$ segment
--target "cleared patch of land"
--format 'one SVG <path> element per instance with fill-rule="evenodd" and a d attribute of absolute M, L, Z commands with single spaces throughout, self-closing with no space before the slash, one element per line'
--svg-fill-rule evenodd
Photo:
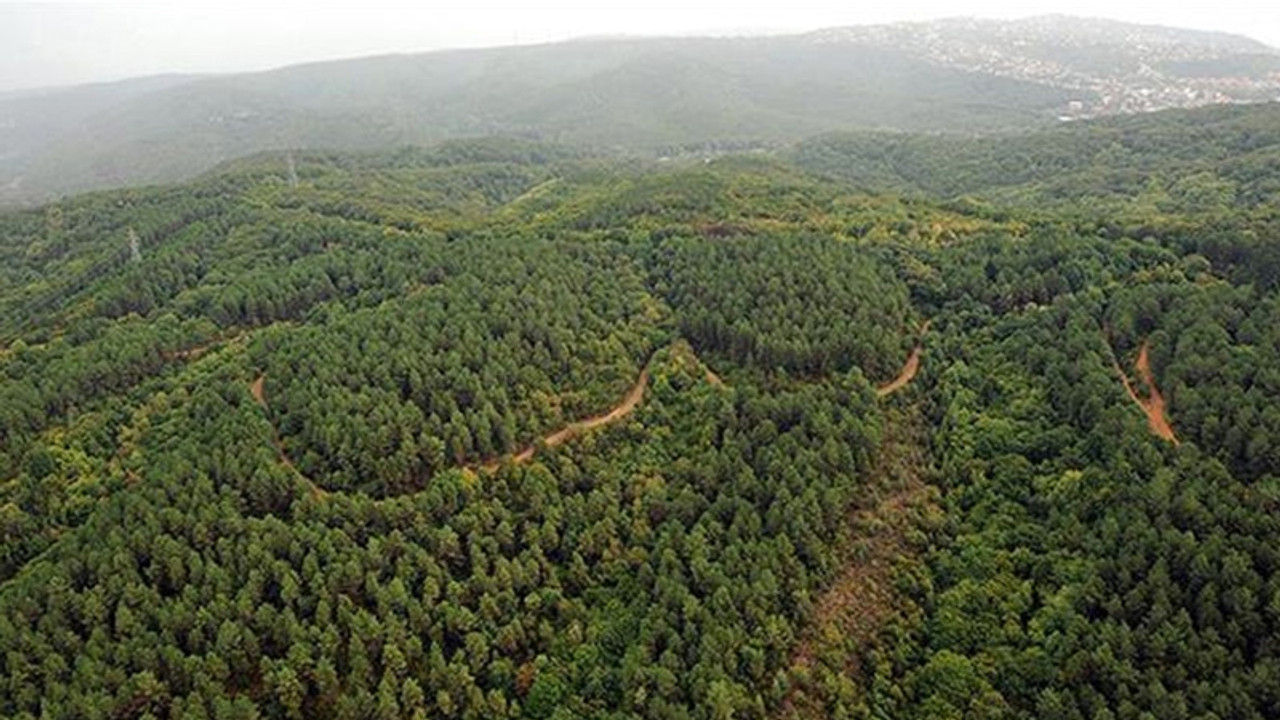
<path fill-rule="evenodd" d="M 839 576 L 816 601 L 812 621 L 802 633 L 791 660 L 792 689 L 780 707 L 780 718 L 829 718 L 826 697 L 834 674 L 858 683 L 862 680 L 861 656 L 875 641 L 879 632 L 903 605 L 893 581 L 900 562 L 909 562 L 919 553 L 918 540 L 923 518 L 939 513 L 936 490 L 923 479 L 929 462 L 925 428 L 916 408 L 890 412 L 884 437 L 864 495 L 850 517 L 850 535 Z"/>

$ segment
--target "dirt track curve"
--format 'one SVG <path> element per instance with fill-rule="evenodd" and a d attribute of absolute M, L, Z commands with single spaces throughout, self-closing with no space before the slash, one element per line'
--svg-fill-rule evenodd
<path fill-rule="evenodd" d="M 288 455 L 274 423 L 271 422 L 273 442 L 277 451 L 279 462 L 289 469 L 306 483 L 313 498 L 319 499 L 324 497 L 327 492 L 299 470 Z M 270 421 L 269 408 L 265 393 L 265 381 L 266 377 L 265 373 L 260 375 L 250 386 L 250 391 L 254 399 L 267 415 L 269 423 Z"/>
<path fill-rule="evenodd" d="M 1114 366 L 1129 396 L 1142 410 L 1146 416 L 1152 433 L 1176 446 L 1180 444 L 1167 415 L 1166 402 L 1156 383 L 1150 366 L 1149 353 L 1149 341 L 1145 340 L 1141 344 L 1135 366 L 1141 380 L 1147 387 L 1150 394 L 1150 398 L 1144 399 L 1137 393 L 1132 381 L 1116 359 Z"/>
<path fill-rule="evenodd" d="M 647 388 L 650 375 L 648 365 L 646 365 L 622 401 L 608 411 L 573 423 L 541 438 L 540 442 L 528 445 L 515 454 L 509 457 L 509 461 L 518 464 L 527 462 L 533 458 L 541 443 L 551 448 L 561 445 L 595 428 L 616 422 L 631 414 L 642 401 Z M 282 440 L 273 425 L 273 440 L 280 462 L 290 469 L 307 483 L 314 497 L 322 497 L 327 492 L 301 473 L 286 453 Z M 252 382 L 249 389 L 253 398 L 264 411 L 269 411 L 265 390 L 266 374 L 261 374 Z M 467 469 L 478 470 L 488 473 L 496 472 L 508 458 L 491 459 L 480 463 L 462 466 Z"/>
<path fill-rule="evenodd" d="M 646 365 L 622 402 L 609 411 L 571 424 L 542 438 L 541 442 L 550 447 L 556 447 L 592 429 L 615 422 L 631 414 L 643 399 L 649 381 L 649 369 Z M 509 459 L 518 464 L 530 461 L 538 449 L 538 442 L 525 447 Z M 500 458 L 486 461 L 472 468 L 476 467 L 485 472 L 496 472 L 505 461 Z"/>
<path fill-rule="evenodd" d="M 540 445 L 557 447 L 593 429 L 616 422 L 630 415 L 643 400 L 651 376 L 647 363 L 622 401 L 608 411 L 570 424 L 526 446 L 514 454 L 463 466 L 464 469 L 477 470 L 487 473 L 496 472 L 506 462 L 521 464 L 532 460 Z M 920 339 L 897 377 L 893 380 L 877 388 L 877 395 L 883 397 L 893 393 L 909 384 L 918 372 L 922 356 L 923 336 L 929 330 L 930 321 L 925 321 L 920 328 Z M 300 472 L 286 453 L 281 439 L 273 424 L 273 439 L 280 461 L 308 483 L 314 496 L 323 496 L 325 491 Z M 262 374 L 255 379 L 249 388 L 253 398 L 265 411 L 269 411 L 265 390 L 266 375 Z M 714 386 L 724 386 L 723 380 L 708 367 L 705 372 L 706 380 Z M 683 348 L 684 352 L 691 353 L 691 349 Z"/>
<path fill-rule="evenodd" d="M 884 397 L 894 393 L 908 385 L 914 378 L 918 372 L 920 366 L 923 350 L 923 339 L 931 324 L 931 320 L 926 320 L 921 325 L 919 331 L 919 339 L 897 377 L 891 381 L 877 387 L 876 391 L 877 397 Z"/>

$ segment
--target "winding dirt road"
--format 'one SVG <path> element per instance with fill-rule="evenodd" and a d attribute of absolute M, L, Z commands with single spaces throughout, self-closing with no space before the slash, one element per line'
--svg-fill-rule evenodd
<path fill-rule="evenodd" d="M 571 424 L 542 438 L 541 443 L 549 447 L 556 447 L 592 429 L 618 421 L 631 414 L 643 399 L 649 381 L 649 365 L 647 364 L 621 403 L 607 412 Z M 919 327 L 920 338 L 897 377 L 893 380 L 876 388 L 877 396 L 883 397 L 898 391 L 910 383 L 918 373 L 923 351 L 923 339 L 932 321 L 926 320 Z M 536 453 L 539 443 L 535 443 L 525 447 L 510 457 L 510 461 L 518 464 L 528 462 Z M 467 467 L 489 473 L 496 472 L 505 460 L 500 457 Z M 704 374 L 708 382 L 715 386 L 724 386 L 723 380 L 707 367 Z M 692 354 L 691 348 L 681 347 L 676 351 Z"/>
<path fill-rule="evenodd" d="M 1145 340 L 1141 344 L 1135 366 L 1141 380 L 1149 388 L 1150 398 L 1144 399 L 1139 395 L 1127 374 L 1120 365 L 1118 360 L 1114 360 L 1114 366 L 1129 396 L 1142 410 L 1147 418 L 1149 427 L 1152 433 L 1176 446 L 1180 443 L 1168 419 L 1165 399 L 1157 386 L 1150 366 L 1149 353 L 1149 341 Z"/>
<path fill-rule="evenodd" d="M 528 445 L 510 458 L 511 462 L 519 464 L 527 462 L 533 458 L 540 443 L 552 448 L 561 445 L 595 428 L 615 422 L 631 414 L 643 399 L 650 376 L 648 364 L 646 365 L 622 401 L 607 412 L 575 422 L 542 438 L 540 442 Z M 286 452 L 282 441 L 273 424 L 273 440 L 280 462 L 304 480 L 308 485 L 313 497 L 322 498 L 327 492 L 301 473 Z M 256 403 L 265 411 L 270 413 L 265 392 L 265 373 L 256 378 L 251 384 L 249 390 Z M 496 472 L 507 459 L 498 458 L 463 466 L 463 468 L 491 473 Z"/>
<path fill-rule="evenodd" d="M 649 367 L 646 365 L 622 402 L 607 412 L 571 424 L 542 438 L 541 442 L 550 447 L 559 446 L 580 435 L 595 428 L 615 422 L 631 414 L 643 399 L 649 380 Z M 511 461 L 518 464 L 525 463 L 532 459 L 538 449 L 538 442 L 524 448 L 511 457 Z M 500 458 L 490 460 L 476 466 L 481 470 L 488 473 L 496 472 L 502 465 L 504 460 Z"/>
<path fill-rule="evenodd" d="M 260 375 L 250 386 L 251 395 L 267 415 L 268 421 L 271 425 L 273 442 L 277 451 L 279 462 L 290 470 L 307 485 L 311 495 L 315 499 L 321 499 L 328 493 L 299 470 L 288 455 L 274 423 L 270 421 L 270 414 L 265 392 L 265 383 L 266 377 L 265 373 Z"/>
<path fill-rule="evenodd" d="M 877 387 L 876 391 L 877 397 L 884 397 L 894 393 L 908 385 L 914 378 L 918 372 L 920 366 L 923 350 L 923 339 L 931 324 L 931 320 L 926 320 L 921 325 L 919 331 L 919 339 L 897 377 L 891 381 Z"/>

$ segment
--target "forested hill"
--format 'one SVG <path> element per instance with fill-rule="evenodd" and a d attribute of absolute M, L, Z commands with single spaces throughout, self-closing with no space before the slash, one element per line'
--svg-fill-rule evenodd
<path fill-rule="evenodd" d="M 1162 128 L 1171 122 L 1223 151 L 1208 165 L 1160 165 L 1174 185 L 1239 166 L 1234 181 L 1257 192 L 1234 214 L 1192 202 L 1149 206 L 1123 185 L 1109 201 L 1023 206 L 1017 193 L 970 201 L 872 193 L 761 155 L 650 163 L 609 159 L 522 140 L 467 141 L 392 153 L 263 153 L 233 162 L 186 185 L 89 194 L 0 218 L 0 717 L 24 718 L 1118 718 L 1280 717 L 1280 374 L 1280 296 L 1257 258 L 1275 243 L 1276 191 L 1222 112 L 1144 118 L 1124 131 L 1163 154 Z M 1244 113 L 1265 137 L 1270 109 Z"/>
<path fill-rule="evenodd" d="M 1184 180 L 1205 173 L 1217 174 L 1237 188 L 1251 205 L 1275 190 L 1268 169 L 1280 158 L 1280 102 L 1257 105 L 1173 111 L 1066 124 L 1047 130 L 988 137 L 963 137 L 883 132 L 835 133 L 806 140 L 787 151 L 788 158 L 808 170 L 851 182 L 868 191 L 920 192 L 946 198 L 967 194 L 987 196 L 1023 205 L 1076 202 L 1086 196 L 1095 199 L 1140 192 L 1168 180 Z"/>
<path fill-rule="evenodd" d="M 1280 192 L 1280 103 L 1184 110 L 1067 124 L 1050 130 L 983 139 L 897 133 L 839 133 L 806 140 L 782 152 L 783 157 L 803 169 L 871 193 L 889 192 L 948 201 L 948 206 L 994 217 L 1006 217 L 1013 208 L 1020 216 L 1051 222 L 1071 221 L 1078 232 L 1111 236 L 1159 237 L 1206 256 L 1238 282 L 1258 282 L 1273 288 L 1280 282 L 1280 225 L 1274 212 Z"/>
<path fill-rule="evenodd" d="M 864 128 L 975 133 L 1044 126 L 1062 117 L 1075 118 L 1217 103 L 1273 100 L 1280 94 L 1280 55 L 1263 45 L 1240 37 L 1058 17 L 1008 22 L 958 20 L 835 29 L 799 35 L 756 38 L 596 39 L 544 45 L 378 57 L 296 66 L 268 72 L 214 77 L 164 77 L 0 97 L 0 204 L 38 203 L 70 192 L 187 179 L 223 161 L 266 149 L 378 149 L 499 133 L 653 155 L 675 155 L 691 148 L 738 148 L 790 142 L 832 130 Z"/>

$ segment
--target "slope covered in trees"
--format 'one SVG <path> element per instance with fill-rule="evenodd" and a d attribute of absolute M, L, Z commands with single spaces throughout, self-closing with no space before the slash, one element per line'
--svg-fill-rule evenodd
<path fill-rule="evenodd" d="M 91 195 L 0 217 L 0 637 L 0 716 L 24 718 L 778 717 L 1251 718 L 1280 715 L 1280 558 L 1277 554 L 1277 287 L 1253 260 L 1268 250 L 1275 199 L 1236 130 L 1272 128 L 1270 108 L 1147 118 L 1125 126 L 1134 157 L 1083 162 L 1088 173 L 1145 169 L 1176 184 L 1207 172 L 1257 190 L 1247 207 L 1142 204 L 1144 188 L 1113 187 L 1108 202 L 1039 202 L 1042 178 L 1024 177 L 979 200 L 863 193 L 775 158 L 739 157 L 686 165 L 623 163 L 533 143 L 485 140 L 385 155 L 253 155 L 187 186 Z M 1114 368 L 1133 368 L 1143 346 L 1181 444 L 1155 437 Z M 1162 133 L 1191 133 L 1201 118 L 1200 144 L 1223 152 L 1192 162 L 1166 160 Z M 876 393 L 914 357 L 914 376 L 893 393 Z M 628 412 L 588 429 L 578 423 L 627 401 Z M 1075 128 L 1087 138 L 1114 129 L 1106 123 Z"/>
<path fill-rule="evenodd" d="M 1276 120 L 1280 105 L 1236 106 L 1064 124 L 1052 129 L 1018 135 L 976 138 L 898 133 L 839 133 L 813 138 L 797 145 L 791 153 L 799 165 L 870 186 L 893 186 L 947 196 L 1029 186 L 1029 198 L 1041 204 L 1052 199 L 1075 200 L 1082 196 L 1105 197 L 1143 189 L 1143 180 L 1169 172 L 1186 185 L 1204 172 L 1220 171 L 1238 181 L 1253 182 L 1248 196 L 1254 200 L 1269 180 L 1262 174 L 1245 175 L 1246 169 L 1274 158 L 1280 135 Z M 1184 202 L 1195 197 L 1170 197 L 1169 206 L 1185 211 L 1207 209 Z"/>

